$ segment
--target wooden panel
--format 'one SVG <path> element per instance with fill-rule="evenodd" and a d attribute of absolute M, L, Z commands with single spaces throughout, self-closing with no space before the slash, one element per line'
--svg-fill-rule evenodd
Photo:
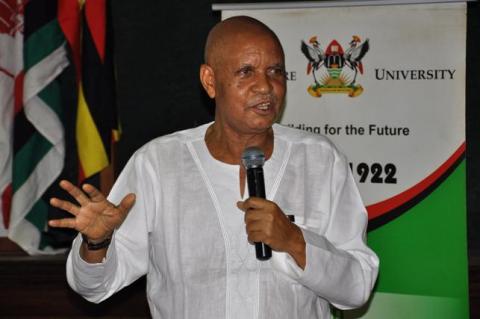
<path fill-rule="evenodd" d="M 65 256 L 49 257 L 5 256 L 0 256 L 0 318 L 15 318 L 21 316 L 25 318 L 36 318 L 40 316 L 55 317 L 93 317 L 150 318 L 147 302 L 145 296 L 145 277 L 141 279 L 104 302 L 98 305 L 86 301 L 70 289 L 65 278 Z M 470 271 L 470 318 L 480 318 L 480 260 L 476 258 L 471 260 Z"/>
<path fill-rule="evenodd" d="M 145 296 L 145 279 L 143 278 L 133 284 L 99 305 L 93 304 L 85 300 L 68 287 L 65 275 L 65 256 L 47 257 L 12 256 L 0 256 L 0 318 L 16 318 L 21 316 L 25 318 L 37 318 L 41 316 L 52 317 L 96 317 L 149 318 L 149 311 Z"/>

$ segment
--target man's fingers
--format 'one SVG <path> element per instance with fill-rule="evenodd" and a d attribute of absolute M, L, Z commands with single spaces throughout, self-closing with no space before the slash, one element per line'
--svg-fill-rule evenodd
<path fill-rule="evenodd" d="M 85 205 L 89 202 L 89 198 L 86 196 L 84 192 L 74 185 L 68 181 L 63 179 L 60 183 L 60 187 L 66 191 L 81 205 Z"/>
<path fill-rule="evenodd" d="M 51 198 L 50 200 L 50 204 L 53 206 L 68 212 L 75 216 L 77 216 L 79 213 L 79 207 L 78 207 L 70 202 L 58 199 L 59 198 Z"/>
<path fill-rule="evenodd" d="M 253 232 L 249 232 L 248 235 L 247 240 L 248 238 L 249 243 L 261 242 L 267 244 L 269 244 L 265 242 L 267 239 L 267 237 L 263 232 L 259 231 L 251 231 Z"/>
<path fill-rule="evenodd" d="M 252 214 L 252 215 L 248 217 L 245 221 L 245 225 L 247 233 L 258 231 L 264 232 L 268 234 L 270 234 L 271 230 L 271 228 L 274 224 L 274 220 L 269 216 L 264 216 L 264 214 L 258 214 L 256 215 Z"/>
<path fill-rule="evenodd" d="M 236 204 L 239 209 L 245 212 L 246 210 L 245 206 L 245 202 L 243 201 L 238 201 Z"/>
<path fill-rule="evenodd" d="M 246 211 L 249 209 L 259 209 L 264 208 L 271 203 L 271 202 L 263 198 L 255 197 L 251 197 L 242 202 L 241 201 L 237 202 L 237 207 L 244 211 Z"/>
<path fill-rule="evenodd" d="M 264 214 L 263 207 L 264 206 L 256 208 L 255 208 L 246 201 L 242 202 L 237 202 L 237 207 L 245 213 L 244 216 L 244 220 L 245 224 L 249 223 L 249 222 L 262 219 Z"/>
<path fill-rule="evenodd" d="M 118 206 L 119 209 L 124 215 L 127 214 L 132 207 L 134 205 L 136 196 L 132 192 L 124 197 Z"/>
<path fill-rule="evenodd" d="M 49 226 L 53 227 L 68 228 L 75 229 L 76 223 L 75 219 L 73 218 L 64 218 L 66 219 L 61 219 L 51 220 L 48 222 Z"/>
<path fill-rule="evenodd" d="M 105 200 L 105 196 L 96 188 L 93 186 L 89 184 L 84 184 L 82 187 L 83 191 L 85 191 L 93 202 L 99 202 Z"/>

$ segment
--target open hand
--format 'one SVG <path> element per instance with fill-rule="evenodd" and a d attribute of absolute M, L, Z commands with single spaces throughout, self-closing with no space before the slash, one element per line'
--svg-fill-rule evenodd
<path fill-rule="evenodd" d="M 135 195 L 131 193 L 124 197 L 118 206 L 115 205 L 108 201 L 102 193 L 90 184 L 84 184 L 81 189 L 77 187 L 68 181 L 62 180 L 60 183 L 60 187 L 69 193 L 77 202 L 79 206 L 67 201 L 56 198 L 50 200 L 51 205 L 68 212 L 74 216 L 73 218 L 67 218 L 48 221 L 50 227 L 61 227 L 74 229 L 85 235 L 90 239 L 96 241 L 100 241 L 106 238 L 112 234 L 115 228 L 121 225 L 135 201 Z"/>

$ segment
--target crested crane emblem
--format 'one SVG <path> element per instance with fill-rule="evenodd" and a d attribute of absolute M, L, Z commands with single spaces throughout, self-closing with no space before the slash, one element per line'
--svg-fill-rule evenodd
<path fill-rule="evenodd" d="M 364 70 L 362 62 L 363 58 L 369 50 L 369 38 L 362 42 L 358 36 L 353 35 L 348 47 L 345 51 L 337 40 L 332 40 L 324 51 L 318 41 L 316 36 L 311 37 L 308 44 L 302 40 L 301 45 L 301 50 L 308 61 L 306 73 L 312 75 L 314 83 L 307 88 L 308 93 L 315 97 L 320 97 L 326 93 L 343 93 L 347 94 L 351 97 L 359 96 L 363 91 L 363 87 L 357 83 L 357 79 L 358 73 L 363 74 Z"/>

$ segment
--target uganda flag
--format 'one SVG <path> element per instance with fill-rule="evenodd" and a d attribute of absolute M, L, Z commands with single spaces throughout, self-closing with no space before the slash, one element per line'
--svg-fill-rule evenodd
<path fill-rule="evenodd" d="M 70 246 L 70 241 L 75 235 L 72 231 L 47 228 L 47 221 L 52 218 L 65 217 L 65 213 L 50 206 L 47 201 L 53 196 L 71 200 L 58 186 L 59 179 L 67 179 L 75 183 L 90 182 L 99 187 L 99 173 L 109 165 L 111 142 L 116 139 L 117 119 L 115 109 L 113 68 L 107 23 L 107 2 L 103 0 L 80 1 L 76 0 L 32 0 L 28 1 L 10 0 L 12 4 L 21 15 L 22 29 L 19 33 L 24 41 L 16 41 L 21 49 L 16 54 L 10 53 L 21 66 L 8 73 L 9 81 L 0 82 L 0 89 L 11 96 L 2 108 L 2 115 L 9 115 L 14 125 L 5 120 L 0 123 L 10 145 L 10 156 L 0 156 L 0 168 L 8 177 L 1 181 L 1 204 L 4 233 L 29 254 L 52 254 L 62 252 Z"/>
<path fill-rule="evenodd" d="M 62 28 L 66 37 L 72 53 L 72 57 L 76 70 L 77 92 L 77 115 L 75 129 L 79 163 L 78 168 L 78 180 L 82 182 L 100 172 L 109 165 L 110 150 L 111 142 L 118 140 L 118 128 L 116 115 L 114 90 L 113 63 L 111 51 L 112 46 L 109 42 L 112 38 L 108 33 L 110 32 L 107 5 L 106 0 L 61 0 L 60 21 L 78 21 L 78 23 L 62 23 Z"/>

